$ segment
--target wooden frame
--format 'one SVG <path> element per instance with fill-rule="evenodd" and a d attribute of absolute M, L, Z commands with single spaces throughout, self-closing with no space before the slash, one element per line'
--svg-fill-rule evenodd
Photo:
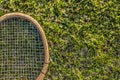
<path fill-rule="evenodd" d="M 40 74 L 37 78 L 36 80 L 43 80 L 44 77 L 47 71 L 49 60 L 49 52 L 48 48 L 47 39 L 46 38 L 43 30 L 37 21 L 31 17 L 25 14 L 16 12 L 17 13 L 9 13 L 4 15 L 0 17 L 0 22 L 6 19 L 14 17 L 19 17 L 27 19 L 27 20 L 32 22 L 38 30 L 42 38 L 44 48 L 44 52 L 45 56 L 43 67 Z"/>

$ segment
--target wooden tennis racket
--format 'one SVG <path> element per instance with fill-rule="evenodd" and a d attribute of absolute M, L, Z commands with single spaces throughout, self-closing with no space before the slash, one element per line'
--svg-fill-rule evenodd
<path fill-rule="evenodd" d="M 0 80 L 42 80 L 44 77 L 46 73 L 48 65 L 49 60 L 48 47 L 47 41 L 44 33 L 41 27 L 36 20 L 29 16 L 21 13 L 8 13 L 10 14 L 6 14 L 1 17 L 0 18 Z"/>

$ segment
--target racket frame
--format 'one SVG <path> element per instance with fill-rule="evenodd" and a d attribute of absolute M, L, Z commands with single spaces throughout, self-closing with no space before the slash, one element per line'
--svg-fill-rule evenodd
<path fill-rule="evenodd" d="M 22 13 L 16 12 L 12 13 L 9 13 L 4 15 L 0 17 L 0 22 L 1 22 L 7 19 L 17 17 L 25 19 L 33 23 L 37 29 L 42 39 L 43 44 L 44 48 L 44 53 L 45 57 L 43 66 L 42 70 L 41 70 L 39 75 L 38 76 L 36 80 L 43 80 L 43 78 L 44 78 L 48 68 L 49 60 L 49 53 L 47 40 L 44 32 L 42 28 L 36 20 L 30 16 Z"/>

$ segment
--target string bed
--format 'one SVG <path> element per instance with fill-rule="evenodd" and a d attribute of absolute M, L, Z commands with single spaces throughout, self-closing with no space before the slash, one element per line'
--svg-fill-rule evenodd
<path fill-rule="evenodd" d="M 38 76 L 40 73 L 40 72 L 42 69 L 44 61 L 44 49 L 42 40 L 40 35 L 37 29 L 34 25 L 34 24 L 27 20 L 22 18 L 16 17 L 12 18 L 10 18 L 5 20 L 1 22 L 0 23 L 0 80 L 35 80 Z"/>

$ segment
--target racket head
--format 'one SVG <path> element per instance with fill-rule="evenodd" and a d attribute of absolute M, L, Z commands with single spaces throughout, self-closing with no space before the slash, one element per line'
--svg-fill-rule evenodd
<path fill-rule="evenodd" d="M 36 80 L 42 80 L 44 77 L 47 71 L 49 60 L 49 54 L 47 40 L 43 30 L 37 21 L 33 18 L 28 15 L 21 13 L 17 13 L 19 12 L 15 13 L 9 13 L 4 15 L 0 17 L 0 23 L 1 23 L 6 20 L 14 18 L 19 18 L 25 20 L 26 20 L 32 24 L 34 25 L 34 26 L 37 30 L 40 35 L 40 36 L 42 40 L 43 45 L 44 59 L 43 67 L 42 67 L 41 71 L 37 71 L 39 72 L 39 75 L 37 75 Z M 1 30 L 2 30 L 2 26 L 0 25 Z M 21 78 L 18 79 L 22 80 L 22 76 Z"/>

